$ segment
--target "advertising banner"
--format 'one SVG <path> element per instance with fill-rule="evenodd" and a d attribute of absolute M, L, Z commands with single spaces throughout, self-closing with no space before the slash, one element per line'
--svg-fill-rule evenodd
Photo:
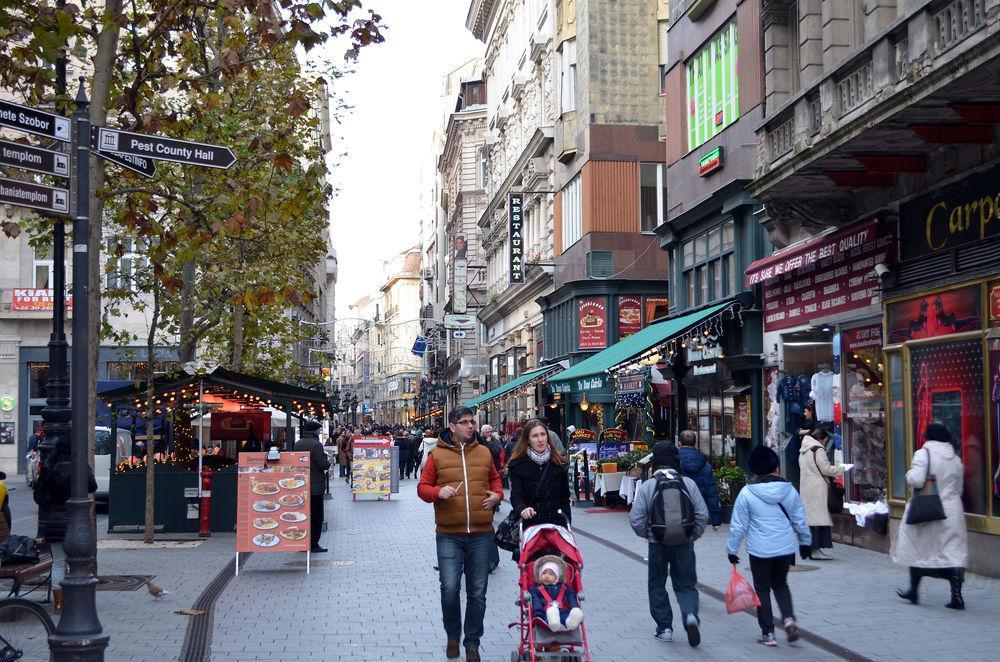
<path fill-rule="evenodd" d="M 988 296 L 988 308 L 991 328 L 1000 326 L 1000 280 L 990 282 L 987 286 Z M 1000 489 L 997 493 L 1000 494 Z"/>
<path fill-rule="evenodd" d="M 642 304 L 640 296 L 620 296 L 618 299 L 618 329 L 619 339 L 623 339 L 638 332 L 642 329 L 643 318 L 642 315 Z"/>
<path fill-rule="evenodd" d="M 12 298 L 12 310 L 17 311 L 53 311 L 53 289 L 29 288 L 14 288 Z M 65 301 L 67 309 L 72 309 L 72 297 L 67 295 Z"/>
<path fill-rule="evenodd" d="M 982 327 L 981 308 L 981 290 L 978 284 L 894 303 L 887 306 L 888 332 L 888 340 L 890 344 L 963 332 L 977 330 Z"/>
<path fill-rule="evenodd" d="M 453 299 L 452 308 L 455 313 L 464 314 L 467 310 L 468 269 L 467 246 L 467 239 L 465 234 L 457 234 L 455 240 L 455 250 L 453 268 Z"/>
<path fill-rule="evenodd" d="M 772 331 L 809 323 L 813 319 L 829 316 L 879 303 L 879 282 L 874 273 L 874 264 L 894 262 L 895 244 L 889 229 L 870 220 L 853 229 L 836 232 L 776 260 L 762 260 L 748 270 L 747 285 L 763 284 L 764 331 Z"/>
<path fill-rule="evenodd" d="M 352 491 L 355 496 L 362 495 L 388 496 L 391 492 L 393 473 L 392 450 L 392 440 L 388 437 L 371 437 L 356 439 L 353 444 L 352 467 Z"/>
<path fill-rule="evenodd" d="M 307 552 L 310 547 L 310 503 L 309 494 L 310 460 L 308 452 L 282 452 L 278 461 L 266 461 L 266 453 L 240 453 L 238 467 L 236 538 L 237 552 Z"/>
<path fill-rule="evenodd" d="M 603 349 L 607 347 L 607 320 L 606 297 L 586 297 L 578 300 L 578 313 L 579 349 Z"/>
<path fill-rule="evenodd" d="M 738 438 L 747 439 L 751 438 L 752 434 L 752 405 L 751 398 L 748 394 L 747 396 L 740 396 L 735 399 L 735 423 L 734 436 Z"/>
<path fill-rule="evenodd" d="M 508 196 L 509 246 L 509 280 L 511 284 L 524 283 L 524 254 L 523 231 L 523 195 L 513 193 Z"/>

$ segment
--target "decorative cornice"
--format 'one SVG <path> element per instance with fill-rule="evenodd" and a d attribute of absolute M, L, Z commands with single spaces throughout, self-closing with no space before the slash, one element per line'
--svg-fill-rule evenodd
<path fill-rule="evenodd" d="M 809 235 L 818 233 L 832 226 L 844 225 L 850 217 L 849 206 L 843 201 L 835 199 L 819 198 L 817 199 L 768 199 L 765 204 L 765 217 L 761 222 L 776 249 L 782 248 L 799 239 L 799 235 Z"/>

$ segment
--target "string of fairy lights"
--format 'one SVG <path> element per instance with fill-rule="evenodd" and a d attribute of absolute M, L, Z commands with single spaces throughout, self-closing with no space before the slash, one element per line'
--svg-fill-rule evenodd
<path fill-rule="evenodd" d="M 212 384 L 204 384 L 203 395 L 240 404 L 241 410 L 256 410 L 272 407 L 278 409 L 289 409 L 298 417 L 327 418 L 327 404 L 318 397 L 314 400 L 299 399 L 277 400 Z M 135 398 L 131 405 L 136 411 L 145 411 L 152 405 L 154 414 L 168 414 L 179 408 L 188 409 L 199 404 L 199 389 L 196 383 L 187 382 L 182 386 L 176 386 L 157 392 L 151 399 Z"/>

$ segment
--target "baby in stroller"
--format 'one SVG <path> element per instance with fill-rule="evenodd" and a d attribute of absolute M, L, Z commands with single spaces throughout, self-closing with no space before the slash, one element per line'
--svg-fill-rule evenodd
<path fill-rule="evenodd" d="M 532 602 L 532 617 L 544 621 L 552 632 L 575 630 L 583 620 L 583 613 L 574 590 L 565 580 L 567 575 L 566 564 L 561 557 L 553 555 L 545 555 L 535 561 L 535 585 L 529 589 Z"/>

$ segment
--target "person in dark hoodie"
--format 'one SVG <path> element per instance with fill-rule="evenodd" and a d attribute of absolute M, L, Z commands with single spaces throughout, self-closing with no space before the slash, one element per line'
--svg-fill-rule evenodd
<path fill-rule="evenodd" d="M 311 533 L 310 540 L 312 553 L 325 553 L 327 549 L 320 546 L 319 542 L 324 521 L 324 494 L 328 477 L 327 472 L 330 467 L 330 461 L 319 439 L 319 431 L 322 427 L 320 423 L 315 421 L 307 421 L 302 427 L 300 438 L 294 445 L 294 451 L 308 451 L 310 455 L 310 517 Z"/>
<path fill-rule="evenodd" d="M 768 646 L 776 646 L 770 594 L 774 593 L 781 613 L 783 625 L 789 642 L 797 641 L 799 634 L 787 580 L 789 569 L 795 562 L 796 546 L 804 560 L 811 551 L 811 533 L 805 518 L 805 512 L 800 496 L 791 483 L 777 475 L 780 462 L 778 455 L 767 446 L 761 445 L 754 448 L 749 457 L 748 466 L 754 476 L 739 494 L 734 504 L 727 547 L 729 561 L 735 566 L 739 561 L 737 554 L 745 537 L 754 587 L 762 605 L 756 609 L 761 632 L 758 643 Z"/>
<path fill-rule="evenodd" d="M 680 446 L 679 451 L 679 458 L 684 475 L 692 479 L 696 484 L 706 504 L 709 514 L 709 521 L 714 531 L 718 531 L 722 521 L 721 508 L 719 502 L 717 486 L 713 473 L 713 468 L 707 457 L 696 448 L 697 436 L 693 430 L 682 430 L 679 435 Z"/>

